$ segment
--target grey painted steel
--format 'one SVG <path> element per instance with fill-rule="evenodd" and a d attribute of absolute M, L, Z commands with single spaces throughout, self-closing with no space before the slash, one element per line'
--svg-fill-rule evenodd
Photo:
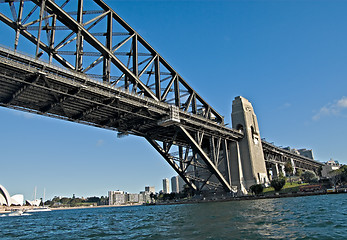
<path fill-rule="evenodd" d="M 202 104 L 200 114 L 218 123 L 223 124 L 223 117 L 215 110 L 198 94 L 193 89 L 148 43 L 133 29 L 109 7 L 102 0 L 93 0 L 104 11 L 99 16 L 87 22 L 83 23 L 83 14 L 88 14 L 83 9 L 83 0 L 78 0 L 77 21 L 52 0 L 31 0 L 40 8 L 40 12 L 45 11 L 52 15 L 51 37 L 49 47 L 40 40 L 42 25 L 42 13 L 37 21 L 40 23 L 37 37 L 27 31 L 29 25 L 22 25 L 20 21 L 10 19 L 0 12 L 0 20 L 2 21 L 38 46 L 36 52 L 38 56 L 38 49 L 41 49 L 47 53 L 65 67 L 83 72 L 86 70 L 81 68 L 83 55 L 87 55 L 87 52 L 83 52 L 83 41 L 87 42 L 97 50 L 101 56 L 94 64 L 90 65 L 89 69 L 102 61 L 104 62 L 103 78 L 105 82 L 110 80 L 110 62 L 112 62 L 118 69 L 122 71 L 126 82 L 129 80 L 133 86 L 133 92 L 139 87 L 141 93 L 156 100 L 166 102 L 170 100 L 166 98 L 168 92 L 171 91 L 171 86 L 174 86 L 174 104 L 179 107 L 193 113 L 198 113 L 197 105 L 190 101 L 186 101 L 184 96 L 180 92 L 180 86 L 184 87 L 190 97 L 196 99 Z M 155 62 L 155 80 L 154 93 L 139 77 L 139 64 L 138 57 L 141 53 L 137 51 L 137 44 L 141 44 L 150 54 L 149 54 Z M 103 44 L 89 32 L 90 27 L 86 28 L 87 24 L 92 23 L 95 19 L 95 24 L 107 15 L 108 20 L 107 29 L 105 33 L 107 37 L 106 45 Z M 118 46 L 112 47 L 112 20 L 121 25 L 128 33 L 130 37 Z M 132 56 L 132 68 L 128 67 L 116 57 L 117 53 L 116 49 L 131 39 L 132 41 L 132 47 L 131 51 L 125 54 Z M 57 50 L 68 44 L 73 40 L 76 40 L 76 59 L 75 64 L 69 62 L 61 56 L 64 52 Z M 57 20 L 73 32 L 54 48 L 55 29 Z M 168 71 L 172 78 L 172 82 L 166 87 L 164 92 L 162 92 L 163 83 L 161 77 L 160 64 Z M 77 34 L 74 39 L 68 40 L 73 34 Z M 19 8 L 21 12 L 25 4 L 22 4 Z M 209 113 L 213 113 L 212 117 Z M 128 88 L 126 83 L 125 88 Z"/>
<path fill-rule="evenodd" d="M 197 156 L 205 153 L 200 149 L 196 152 L 192 151 L 191 140 L 187 138 L 185 133 L 189 130 L 193 134 L 200 131 L 205 132 L 200 134 L 199 143 L 201 147 L 203 140 L 222 137 L 227 141 L 237 141 L 243 135 L 234 130 L 223 126 L 201 116 L 192 114 L 179 110 L 179 123 L 171 124 L 164 126 L 158 125 L 162 120 L 168 118 L 171 105 L 136 95 L 114 87 L 107 83 L 103 83 L 91 80 L 85 75 L 55 66 L 0 47 L 0 85 L 0 101 L 3 106 L 76 122 L 114 130 L 124 134 L 131 134 L 145 137 L 161 155 L 166 148 L 165 158 L 171 166 L 179 166 L 174 168 L 188 185 L 197 191 L 204 189 L 214 189 L 223 187 L 224 181 L 222 174 L 218 173 L 221 183 L 217 180 L 211 181 L 211 177 L 205 178 L 194 174 L 193 168 L 206 170 L 216 168 L 220 160 L 206 164 L 202 162 L 197 162 Z M 176 124 L 182 124 L 186 129 L 183 134 L 177 132 Z M 175 148 L 181 149 L 181 154 L 176 155 L 175 151 L 169 152 Z M 165 148 L 159 148 L 157 142 L 162 142 Z M 216 155 L 221 150 L 211 149 Z M 178 164 L 172 164 L 175 160 Z"/>
<path fill-rule="evenodd" d="M 212 173 L 216 175 L 216 176 L 227 192 L 229 192 L 231 191 L 231 187 L 224 177 L 220 172 L 216 166 L 210 159 L 201 147 L 189 133 L 184 127 L 180 126 L 178 126 L 180 130 L 184 133 L 184 135 L 202 158 L 205 162 L 209 168 Z"/>
<path fill-rule="evenodd" d="M 155 148 L 170 165 L 182 178 L 186 183 L 191 188 L 196 191 L 199 189 L 195 186 L 195 185 L 187 176 L 184 172 L 186 172 L 181 168 L 183 167 L 178 166 L 173 159 L 174 157 L 169 154 L 156 142 L 152 139 L 148 137 L 145 137 L 148 142 Z"/>
<path fill-rule="evenodd" d="M 118 131 L 119 136 L 130 134 L 144 137 L 183 179 L 194 191 L 232 191 L 234 182 L 232 156 L 236 156 L 237 162 L 241 161 L 238 143 L 243 137 L 243 132 L 225 127 L 223 118 L 132 28 L 101 0 L 93 0 L 100 10 L 86 11 L 82 7 L 87 0 L 78 0 L 76 13 L 63 10 L 71 1 L 66 1 L 60 6 L 52 0 L 40 0 L 22 1 L 0 0 L 0 21 L 16 31 L 14 42 L 14 51 L 0 47 L 0 105 L 6 107 Z M 294 160 L 295 164 L 304 169 L 317 169 L 322 165 L 312 160 L 289 152 L 262 141 L 266 162 Z M 18 52 L 19 36 L 23 36 L 36 46 L 35 59 Z M 92 73 L 86 75 L 102 62 L 101 81 L 95 81 Z M 99 23 L 106 18 L 106 31 L 99 33 L 91 33 L 92 28 Z M 66 30 L 70 33 L 57 43 L 58 30 Z M 115 24 L 121 25 L 126 32 L 112 32 Z M 75 52 L 63 50 L 67 46 L 75 41 Z M 38 60 L 44 52 L 48 54 L 49 63 Z M 95 60 L 84 66 L 86 56 L 96 56 Z M 10 8 L 13 20 L 4 13 L 5 5 Z M 74 62 L 70 62 L 62 55 L 76 55 Z M 33 7 L 29 13 L 23 14 L 27 2 Z M 113 36 L 126 36 L 122 41 L 115 42 Z M 121 72 L 120 76 L 111 75 L 115 67 Z M 95 52 L 83 51 L 89 43 Z M 85 21 L 83 17 L 87 14 L 98 15 Z M 101 43 L 97 36 L 105 36 L 105 44 Z M 120 50 L 130 43 L 130 49 L 126 52 Z M 42 40 L 44 31 L 47 36 L 47 44 Z M 54 58 L 63 68 L 52 64 Z M 120 60 L 121 55 L 127 58 L 127 62 Z M 149 83 L 150 76 L 154 76 L 153 83 Z M 236 185 L 242 181 L 241 176 Z"/>

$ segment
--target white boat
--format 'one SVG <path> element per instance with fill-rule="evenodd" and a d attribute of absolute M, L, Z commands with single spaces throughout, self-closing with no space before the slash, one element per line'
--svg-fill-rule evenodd
<path fill-rule="evenodd" d="M 34 200 L 26 200 L 26 203 L 30 205 L 31 206 L 35 207 L 39 207 L 42 201 L 42 199 L 37 199 L 36 196 L 37 188 L 35 185 L 34 192 Z"/>
<path fill-rule="evenodd" d="M 23 215 L 24 212 L 21 210 L 14 210 L 16 211 L 12 211 L 12 212 L 7 215 L 9 216 L 19 216 Z"/>
<path fill-rule="evenodd" d="M 27 209 L 25 211 L 26 213 L 43 212 L 51 211 L 51 209 L 47 207 L 44 206 L 45 193 L 45 189 L 44 187 L 44 192 L 43 199 L 36 199 L 36 188 L 35 186 L 34 197 L 35 200 L 30 202 L 31 201 L 27 201 L 33 206 L 33 208 Z M 42 201 L 43 206 L 39 206 L 41 203 Z"/>
<path fill-rule="evenodd" d="M 44 212 L 51 211 L 51 209 L 47 207 L 37 207 L 30 209 L 26 209 L 25 212 L 28 213 L 40 212 Z"/>

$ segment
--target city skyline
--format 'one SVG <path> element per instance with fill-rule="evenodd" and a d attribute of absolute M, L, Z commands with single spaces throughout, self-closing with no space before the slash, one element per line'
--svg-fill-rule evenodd
<path fill-rule="evenodd" d="M 250 100 L 258 117 L 261 137 L 278 146 L 312 149 L 316 160 L 325 162 L 332 158 L 346 164 L 347 158 L 344 146 L 344 136 L 347 130 L 345 123 L 347 116 L 347 75 L 346 68 L 347 46 L 346 42 L 347 32 L 345 24 L 347 17 L 343 10 L 347 8 L 347 3 L 339 1 L 320 2 L 300 1 L 221 1 L 217 3 L 210 1 L 116 1 L 105 1 L 169 62 L 203 98 L 225 117 L 225 122 L 230 124 L 231 102 L 235 97 L 240 95 Z M 43 188 L 46 188 L 46 200 L 56 196 L 106 196 L 108 190 L 127 189 L 131 192 L 139 192 L 146 185 L 161 189 L 162 179 L 177 175 L 159 154 L 142 138 L 131 136 L 117 138 L 116 132 L 7 109 L 0 107 L 1 126 L 0 157 L 3 171 L 0 178 L 0 184 L 6 187 L 11 195 L 22 192 L 26 199 L 31 199 L 36 185 L 38 196 L 43 195 Z M 1 23 L 0 29 L 7 33 L 0 36 L 0 44 L 13 47 L 14 32 Z"/>

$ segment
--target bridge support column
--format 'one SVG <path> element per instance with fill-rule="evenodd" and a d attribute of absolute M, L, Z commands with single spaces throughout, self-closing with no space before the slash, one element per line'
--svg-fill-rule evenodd
<path fill-rule="evenodd" d="M 270 182 L 272 179 L 272 164 L 268 162 L 266 163 L 266 167 L 267 175 Z"/>
<path fill-rule="evenodd" d="M 283 176 L 286 176 L 285 167 L 285 165 L 284 164 L 280 164 L 280 170 Z"/>
<path fill-rule="evenodd" d="M 293 168 L 293 173 L 291 174 L 295 175 L 296 171 L 296 168 L 295 163 L 293 159 L 294 158 L 290 158 L 291 163 Z"/>
<path fill-rule="evenodd" d="M 230 157 L 231 161 L 230 165 L 231 165 L 230 171 L 231 169 L 231 185 L 237 187 L 237 194 L 239 195 L 243 195 L 247 194 L 247 191 L 245 187 L 244 179 L 242 170 L 242 166 L 239 148 L 239 143 L 237 142 L 232 142 L 229 147 L 231 156 Z"/>
<path fill-rule="evenodd" d="M 243 139 L 238 142 L 239 146 L 239 151 L 240 161 L 233 156 L 232 163 L 241 163 L 238 168 L 233 170 L 239 172 L 239 176 L 243 176 L 243 182 L 242 177 L 238 177 L 239 184 L 244 186 L 247 190 L 251 186 L 255 184 L 264 183 L 268 182 L 268 180 L 263 150 L 258 126 L 257 119 L 255 114 L 251 103 L 246 99 L 240 96 L 234 99 L 232 106 L 232 128 L 242 131 L 244 135 Z"/>
<path fill-rule="evenodd" d="M 273 166 L 272 164 L 272 179 L 278 177 L 279 175 L 279 170 L 278 165 L 276 162 Z"/>

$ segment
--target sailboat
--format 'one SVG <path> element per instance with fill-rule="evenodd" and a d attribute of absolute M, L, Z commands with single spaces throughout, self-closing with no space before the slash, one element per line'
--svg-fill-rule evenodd
<path fill-rule="evenodd" d="M 41 201 L 42 200 L 36 199 L 36 188 L 35 186 L 35 191 L 33 205 L 35 206 L 37 206 L 31 209 L 26 209 L 25 212 L 27 213 L 40 212 L 44 212 L 51 211 L 51 209 L 47 207 L 44 206 L 45 192 L 45 187 L 44 189 L 44 193 L 42 202 L 43 204 L 43 206 L 39 206 Z M 38 203 L 37 205 L 37 201 L 39 201 Z"/>

